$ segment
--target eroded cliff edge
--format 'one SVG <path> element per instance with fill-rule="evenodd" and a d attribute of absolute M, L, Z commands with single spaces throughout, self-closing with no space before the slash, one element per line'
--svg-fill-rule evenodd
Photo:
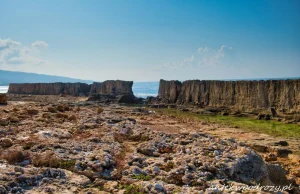
<path fill-rule="evenodd" d="M 191 105 L 204 108 L 205 107 L 228 108 L 246 112 L 249 111 L 272 109 L 281 112 L 296 113 L 300 113 L 300 79 L 296 79 L 292 80 L 271 80 L 249 81 L 222 81 L 190 80 L 182 82 L 171 80 L 173 81 L 160 80 L 159 93 L 157 98 L 150 100 L 154 103 L 167 103 L 171 104 L 174 103 L 178 105 Z"/>
<path fill-rule="evenodd" d="M 109 102 L 126 103 L 140 103 L 140 99 L 136 98 L 133 93 L 132 89 L 133 83 L 132 81 L 112 80 L 107 80 L 109 81 L 99 82 L 94 82 L 91 86 L 90 94 L 88 100 L 91 101 Z"/>
<path fill-rule="evenodd" d="M 108 81 L 100 82 L 94 82 L 91 86 L 90 95 L 97 94 L 111 94 L 115 93 L 117 95 L 133 95 L 132 87 L 133 85 L 133 81 L 112 80 L 111 80 L 106 80 Z"/>
<path fill-rule="evenodd" d="M 9 84 L 8 94 L 22 94 L 43 95 L 61 95 L 59 94 L 78 96 L 82 95 L 83 96 L 88 95 L 90 90 L 90 85 L 83 83 L 64 83 L 59 82 L 55 83 L 13 83 Z"/>
<path fill-rule="evenodd" d="M 61 95 L 84 96 L 89 96 L 88 100 L 93 101 L 107 102 L 130 103 L 139 103 L 140 99 L 136 98 L 133 93 L 132 89 L 133 83 L 132 81 L 114 80 L 110 80 L 102 82 L 94 82 L 93 84 L 77 83 L 27 83 L 17 84 L 13 83 L 9 85 L 8 94 L 17 94 L 40 95 Z"/>

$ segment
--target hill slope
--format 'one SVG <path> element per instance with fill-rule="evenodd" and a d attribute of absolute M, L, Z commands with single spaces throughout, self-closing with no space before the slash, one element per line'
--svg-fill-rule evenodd
<path fill-rule="evenodd" d="M 0 85 L 9 85 L 9 83 L 41 83 L 60 82 L 68 82 L 72 83 L 77 82 L 87 83 L 91 83 L 94 81 L 90 80 L 84 80 L 71 78 L 60 76 L 56 76 L 40 74 L 33 73 L 19 72 L 10 71 L 0 70 Z"/>

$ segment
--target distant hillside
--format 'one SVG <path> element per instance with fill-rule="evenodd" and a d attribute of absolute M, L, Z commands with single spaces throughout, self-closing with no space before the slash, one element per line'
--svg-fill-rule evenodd
<path fill-rule="evenodd" d="M 68 82 L 72 83 L 75 82 L 90 83 L 94 82 L 91 80 L 84 80 L 71 78 L 59 76 L 46 75 L 42 74 L 30 73 L 22 72 L 18 72 L 10 71 L 0 70 L 0 86 L 9 85 L 9 83 L 42 83 L 61 82 Z"/>

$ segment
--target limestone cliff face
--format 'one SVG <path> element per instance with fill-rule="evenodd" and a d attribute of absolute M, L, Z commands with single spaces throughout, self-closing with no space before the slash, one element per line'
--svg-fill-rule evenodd
<path fill-rule="evenodd" d="M 30 83 L 14 84 L 10 84 L 8 92 L 10 94 L 23 94 L 44 95 L 57 95 L 61 94 L 72 95 L 82 95 L 103 94 L 108 95 L 112 94 L 119 95 L 133 95 L 132 87 L 133 83 L 132 81 L 110 80 L 99 83 L 97 81 L 90 85 L 83 83 Z"/>
<path fill-rule="evenodd" d="M 233 107 L 244 110 L 269 108 L 274 107 L 278 110 L 284 110 L 294 112 L 300 112 L 300 79 L 296 79 L 294 80 L 278 80 L 256 81 L 218 81 L 192 80 L 184 81 L 179 89 L 178 84 L 173 84 L 177 81 L 169 81 L 161 80 L 159 90 L 159 98 L 163 99 L 167 99 L 170 103 L 174 102 L 178 104 L 189 104 L 198 105 L 202 107 L 210 106 L 213 107 Z"/>
<path fill-rule="evenodd" d="M 128 81 L 116 80 L 117 81 L 111 80 L 107 80 L 109 81 L 104 81 L 101 85 L 100 90 L 100 94 L 110 94 L 114 93 L 117 95 L 133 95 L 133 93 L 132 89 L 133 83 L 132 81 Z"/>
<path fill-rule="evenodd" d="M 101 83 L 99 82 L 94 82 L 91 86 L 91 88 L 90 95 L 95 94 L 99 94 L 104 95 L 108 94 L 123 95 L 133 95 L 132 86 L 133 86 L 133 82 L 131 81 L 113 80 L 109 80 Z"/>
<path fill-rule="evenodd" d="M 99 82 L 93 82 L 91 85 L 89 95 L 91 96 L 95 94 L 99 94 L 101 89 L 101 84 L 103 83 Z"/>
<path fill-rule="evenodd" d="M 23 94 L 44 95 L 59 95 L 61 94 L 78 96 L 81 95 L 88 95 L 88 94 L 90 90 L 90 85 L 83 83 L 62 83 L 58 82 L 60 83 L 30 83 L 14 84 L 10 84 L 9 87 L 8 93 L 11 94 Z"/>
<path fill-rule="evenodd" d="M 119 80 L 113 81 L 115 80 L 108 80 L 110 81 L 105 81 L 101 83 L 99 82 L 94 82 L 91 86 L 90 95 L 88 99 L 88 101 L 111 102 L 116 103 L 140 103 L 138 98 L 135 97 L 132 90 L 133 82 L 131 81 L 123 81 Z"/>
<path fill-rule="evenodd" d="M 181 86 L 182 84 L 181 82 L 172 80 L 173 81 L 166 81 L 161 79 L 160 81 L 160 85 L 158 93 L 159 97 L 163 99 L 167 103 L 175 103 L 177 101 L 177 97 L 178 97 L 181 90 Z"/>

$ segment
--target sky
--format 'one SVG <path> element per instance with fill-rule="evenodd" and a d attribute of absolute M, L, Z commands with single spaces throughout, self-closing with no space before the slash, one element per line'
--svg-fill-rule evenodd
<path fill-rule="evenodd" d="M 171 80 L 206 79 L 233 79 L 266 78 L 300 77 L 300 0 L 294 0 L 150 0 L 53 0 L 49 1 L 35 0 L 0 0 L 0 70 L 6 70 L 30 72 L 71 77 L 99 81 L 117 79 L 140 81 L 157 81 L 161 79 Z"/>

